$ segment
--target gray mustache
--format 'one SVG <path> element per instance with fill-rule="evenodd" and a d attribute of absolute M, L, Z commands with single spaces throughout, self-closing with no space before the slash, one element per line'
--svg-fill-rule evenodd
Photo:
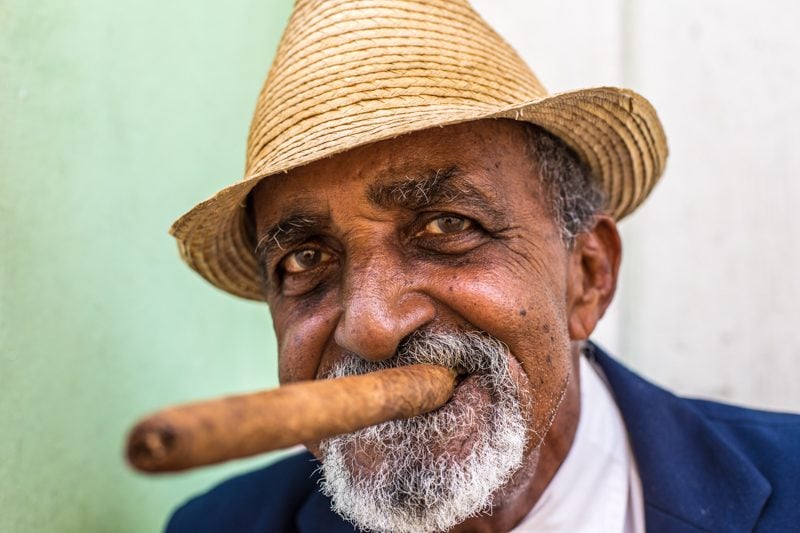
<path fill-rule="evenodd" d="M 333 367 L 326 377 L 338 377 L 361 374 L 411 364 L 433 364 L 456 369 L 459 373 L 482 374 L 498 377 L 508 375 L 508 347 L 502 342 L 484 332 L 472 331 L 449 332 L 417 330 L 403 340 L 392 358 L 380 361 L 370 361 L 351 353 L 346 354 L 345 358 Z"/>

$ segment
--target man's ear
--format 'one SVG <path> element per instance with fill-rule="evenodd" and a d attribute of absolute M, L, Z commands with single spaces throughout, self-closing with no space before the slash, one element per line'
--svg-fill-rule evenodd
<path fill-rule="evenodd" d="M 594 228 L 578 235 L 570 253 L 567 282 L 567 301 L 569 334 L 572 340 L 587 340 L 614 297 L 621 256 L 621 241 L 614 219 L 605 215 L 601 215 L 596 218 Z"/>

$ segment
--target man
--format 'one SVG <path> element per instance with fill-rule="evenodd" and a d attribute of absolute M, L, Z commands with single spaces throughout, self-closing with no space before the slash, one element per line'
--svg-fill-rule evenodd
<path fill-rule="evenodd" d="M 798 505 L 800 421 L 792 416 L 756 412 L 677 398 L 629 373 L 587 341 L 613 297 L 622 249 L 615 223 L 642 203 L 662 173 L 667 145 L 655 111 L 639 94 L 603 87 L 549 96 L 514 52 L 461 0 L 299 0 L 256 108 L 250 135 L 245 179 L 195 207 L 172 227 L 185 260 L 212 283 L 232 293 L 268 302 L 278 339 L 280 382 L 334 377 L 423 361 L 453 367 L 461 376 L 452 400 L 432 413 L 308 444 L 310 451 L 226 483 L 182 507 L 170 521 L 170 531 L 407 531 L 790 531 L 800 523 Z"/>

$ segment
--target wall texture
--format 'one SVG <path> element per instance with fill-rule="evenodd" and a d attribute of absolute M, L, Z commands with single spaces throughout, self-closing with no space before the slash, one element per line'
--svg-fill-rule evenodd
<path fill-rule="evenodd" d="M 794 26 L 800 18 L 800 3 L 787 0 L 760 3 L 713 0 L 567 0 L 473 0 L 473 4 L 524 57 L 551 92 L 600 85 L 630 86 L 653 102 L 665 126 L 671 150 L 666 173 L 647 203 L 621 225 L 625 250 L 621 283 L 615 302 L 596 337 L 639 371 L 675 390 L 685 393 L 776 409 L 800 410 L 800 389 L 795 385 L 800 374 L 800 247 L 800 225 L 796 212 L 800 197 L 800 150 L 800 90 L 799 35 Z"/>
<path fill-rule="evenodd" d="M 170 402 L 267 386 L 276 383 L 274 344 L 266 308 L 242 302 L 210 287 L 181 263 L 167 227 L 184 210 L 242 174 L 246 133 L 255 100 L 291 6 L 290 0 L 201 3 L 114 0 L 49 1 L 1 0 L 0 9 L 0 307 L 0 532 L 158 532 L 169 510 L 186 497 L 247 464 L 237 464 L 196 474 L 151 479 L 132 474 L 122 462 L 123 434 L 130 423 L 141 414 Z"/>
<path fill-rule="evenodd" d="M 210 287 L 180 263 L 167 227 L 180 212 L 240 175 L 249 115 L 291 4 L 290 0 L 245 0 L 223 3 L 84 0 L 0 0 L 0 428 L 0 532 L 157 531 L 171 508 L 191 494 L 234 472 L 271 459 L 262 458 L 193 474 L 150 479 L 130 473 L 120 458 L 124 431 L 138 415 L 167 403 L 272 385 L 275 377 L 274 341 L 265 307 L 239 301 Z M 652 100 L 662 116 L 673 149 L 666 175 L 646 206 L 623 225 L 626 253 L 619 295 L 597 337 L 639 370 L 679 391 L 772 407 L 800 409 L 800 393 L 795 385 L 800 357 L 798 224 L 793 210 L 800 199 L 798 133 L 800 69 L 796 56 L 800 40 L 792 25 L 800 14 L 797 2 L 778 0 L 765 4 L 704 0 L 660 2 L 641 0 L 475 0 L 476 7 L 517 47 L 551 91 L 606 84 L 634 87 Z"/>

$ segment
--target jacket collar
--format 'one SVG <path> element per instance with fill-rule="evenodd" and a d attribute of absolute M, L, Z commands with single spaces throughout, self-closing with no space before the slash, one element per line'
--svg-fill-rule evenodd
<path fill-rule="evenodd" d="M 642 379 L 612 359 L 592 343 L 587 355 L 595 360 L 604 372 L 625 422 L 641 480 L 645 504 L 645 518 L 648 531 L 680 531 L 695 528 L 710 531 L 752 531 L 771 492 L 771 486 L 745 455 L 715 429 L 713 423 L 694 403 L 678 397 Z"/>

